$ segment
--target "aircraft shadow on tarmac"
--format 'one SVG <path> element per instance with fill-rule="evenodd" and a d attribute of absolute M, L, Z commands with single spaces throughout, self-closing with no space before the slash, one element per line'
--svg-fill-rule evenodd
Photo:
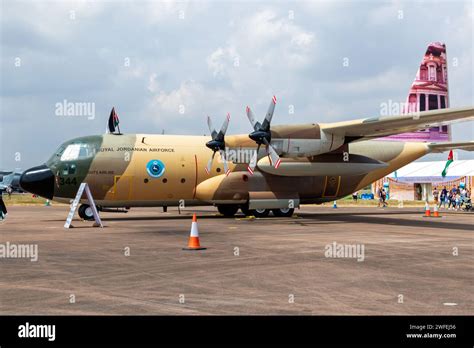
<path fill-rule="evenodd" d="M 310 226 L 313 224 L 331 224 L 343 222 L 352 223 L 362 223 L 410 227 L 421 228 L 432 228 L 468 231 L 472 230 L 472 224 L 466 223 L 460 223 L 455 221 L 457 214 L 446 215 L 442 218 L 424 218 L 423 213 L 417 210 L 407 211 L 379 211 L 355 212 L 333 212 L 329 213 L 325 212 L 310 213 L 306 212 L 298 212 L 298 218 L 277 218 L 273 217 L 257 219 L 249 219 L 242 215 L 236 215 L 235 218 L 230 219 L 220 215 L 207 215 L 210 211 L 194 211 L 200 220 L 227 219 L 231 221 L 238 219 L 256 222 L 263 221 L 286 224 L 300 224 L 304 226 Z M 154 221 L 177 220 L 191 220 L 191 214 L 179 215 L 145 216 L 124 216 L 124 214 L 119 217 L 102 217 L 102 222 L 113 221 Z M 419 215 L 419 219 L 401 219 L 383 218 L 392 215 Z M 80 228 L 85 226 L 74 226 Z M 461 216 L 466 216 L 466 214 L 461 214 Z M 52 221 L 60 221 L 58 220 L 49 220 Z"/>
<path fill-rule="evenodd" d="M 472 224 L 468 224 L 455 222 L 456 216 L 452 215 L 449 216 L 450 220 L 447 221 L 442 218 L 427 218 L 423 217 L 423 213 L 416 211 L 398 213 L 394 212 L 379 212 L 378 214 L 370 213 L 319 213 L 315 214 L 313 213 L 301 214 L 302 220 L 310 220 L 314 219 L 353 223 L 363 223 L 398 226 L 425 228 L 433 228 L 455 230 L 462 230 L 467 232 L 473 229 Z M 372 215 L 401 215 L 403 214 L 410 215 L 419 214 L 419 220 L 415 219 L 385 219 L 385 218 Z"/>

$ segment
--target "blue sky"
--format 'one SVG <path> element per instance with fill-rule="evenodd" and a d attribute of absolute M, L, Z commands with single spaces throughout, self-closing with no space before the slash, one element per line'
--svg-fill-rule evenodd
<path fill-rule="evenodd" d="M 428 42 L 439 41 L 447 44 L 451 106 L 456 107 L 473 105 L 473 9 L 471 1 L 386 1 L 296 1 L 225 1 L 163 2 L 141 1 L 25 1 L 13 2 L 1 0 L 1 40 L 0 169 L 27 168 L 44 162 L 60 143 L 72 137 L 103 133 L 111 107 L 116 106 L 124 132 L 183 134 L 207 134 L 206 115 L 211 115 L 217 126 L 229 111 L 232 116 L 228 133 L 247 133 L 251 129 L 245 114 L 245 105 L 251 105 L 257 116 L 262 118 L 273 93 L 279 98 L 273 124 L 338 121 L 379 115 L 381 103 L 404 101 Z M 83 116 L 56 116 L 55 106 L 62 101 L 95 103 L 95 118 Z M 474 140 L 474 122 L 454 126 L 453 140 Z M 459 158 L 473 158 L 471 153 L 459 152 Z M 425 159 L 445 159 L 445 155 L 431 155 Z"/>

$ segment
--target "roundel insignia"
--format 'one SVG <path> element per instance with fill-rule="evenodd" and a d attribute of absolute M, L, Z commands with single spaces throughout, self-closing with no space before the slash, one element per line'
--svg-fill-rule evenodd
<path fill-rule="evenodd" d="M 158 178 L 162 176 L 164 174 L 165 170 L 165 166 L 163 162 L 159 160 L 152 160 L 147 163 L 146 167 L 148 175 L 154 178 Z"/>

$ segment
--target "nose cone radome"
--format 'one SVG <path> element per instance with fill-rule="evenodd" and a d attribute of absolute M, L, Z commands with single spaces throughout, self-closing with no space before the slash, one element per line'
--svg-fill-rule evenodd
<path fill-rule="evenodd" d="M 54 175 L 52 171 L 45 165 L 34 167 L 27 170 L 21 175 L 20 180 L 20 185 L 22 189 L 29 192 L 48 199 L 52 199 L 54 194 Z"/>

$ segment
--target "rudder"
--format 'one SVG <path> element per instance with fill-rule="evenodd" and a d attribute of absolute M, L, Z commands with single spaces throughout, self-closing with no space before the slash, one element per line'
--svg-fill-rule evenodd
<path fill-rule="evenodd" d="M 434 42 L 429 44 L 424 56 L 419 67 L 415 78 L 410 88 L 406 102 L 402 112 L 403 114 L 420 112 L 431 110 L 449 108 L 448 69 L 446 55 L 446 44 L 438 42 Z M 426 142 L 445 142 L 451 140 L 451 126 L 438 126 L 414 132 L 405 133 L 384 137 L 383 140 L 405 141 Z"/>

